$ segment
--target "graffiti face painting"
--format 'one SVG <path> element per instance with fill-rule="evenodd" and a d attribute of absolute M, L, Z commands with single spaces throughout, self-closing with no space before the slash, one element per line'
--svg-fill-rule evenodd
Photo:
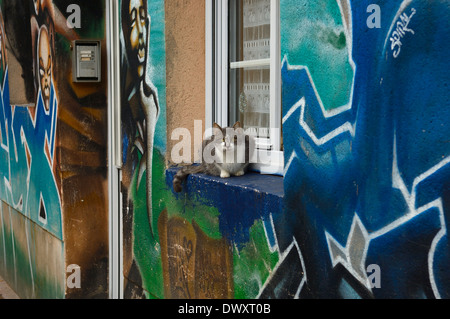
<path fill-rule="evenodd" d="M 149 17 L 147 13 L 147 3 L 141 0 L 130 0 L 129 3 L 128 17 L 130 20 L 129 26 L 130 28 L 124 37 L 128 37 L 129 45 L 127 46 L 128 50 L 128 55 L 129 61 L 135 72 L 134 76 L 139 79 L 142 79 L 145 73 L 146 62 L 147 58 L 147 39 L 149 23 L 148 22 Z"/>
<path fill-rule="evenodd" d="M 39 70 L 40 88 L 44 102 L 44 106 L 47 112 L 49 110 L 50 96 L 51 75 L 52 59 L 51 54 L 50 43 L 48 33 L 46 27 L 42 27 L 40 33 L 38 50 L 39 54 L 39 62 L 38 60 Z"/>

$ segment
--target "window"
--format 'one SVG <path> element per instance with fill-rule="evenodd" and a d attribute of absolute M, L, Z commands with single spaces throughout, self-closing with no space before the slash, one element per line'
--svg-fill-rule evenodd
<path fill-rule="evenodd" d="M 240 121 L 246 131 L 256 135 L 256 145 L 258 149 L 258 163 L 252 166 L 253 170 L 263 173 L 282 174 L 283 168 L 282 136 L 281 125 L 281 72 L 279 18 L 279 0 L 206 0 L 206 44 L 207 51 L 206 62 L 207 82 L 206 95 L 206 126 L 211 128 L 213 121 L 222 126 L 232 126 L 236 121 Z"/>

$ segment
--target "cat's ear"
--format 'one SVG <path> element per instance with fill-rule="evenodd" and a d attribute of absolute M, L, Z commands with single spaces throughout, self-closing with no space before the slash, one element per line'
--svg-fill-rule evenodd
<path fill-rule="evenodd" d="M 214 123 L 213 126 L 213 133 L 214 139 L 222 139 L 222 130 L 221 126 L 216 123 Z"/>
<path fill-rule="evenodd" d="M 234 124 L 233 129 L 235 129 L 242 128 L 241 123 L 238 121 Z"/>

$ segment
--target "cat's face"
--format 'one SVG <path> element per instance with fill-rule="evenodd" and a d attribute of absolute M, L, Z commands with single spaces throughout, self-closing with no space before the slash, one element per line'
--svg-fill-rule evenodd
<path fill-rule="evenodd" d="M 232 153 L 236 152 L 239 146 L 244 144 L 243 141 L 245 141 L 244 133 L 239 122 L 237 122 L 233 127 L 222 128 L 218 124 L 214 123 L 214 141 L 216 150 L 220 153 Z"/>

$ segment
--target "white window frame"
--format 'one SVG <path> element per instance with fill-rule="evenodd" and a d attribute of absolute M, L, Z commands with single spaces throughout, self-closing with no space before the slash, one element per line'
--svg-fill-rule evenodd
<path fill-rule="evenodd" d="M 281 86 L 280 17 L 280 0 L 271 0 L 271 36 L 270 58 L 266 59 L 238 62 L 228 64 L 228 0 L 205 0 L 205 40 L 206 44 L 205 57 L 205 90 L 205 128 L 210 129 L 215 122 L 222 126 L 228 126 L 228 68 L 241 68 L 270 65 L 270 143 L 272 147 L 269 164 L 252 164 L 252 170 L 265 174 L 283 175 L 284 169 L 284 157 L 281 148 Z M 259 151 L 259 158 L 265 155 Z"/>

